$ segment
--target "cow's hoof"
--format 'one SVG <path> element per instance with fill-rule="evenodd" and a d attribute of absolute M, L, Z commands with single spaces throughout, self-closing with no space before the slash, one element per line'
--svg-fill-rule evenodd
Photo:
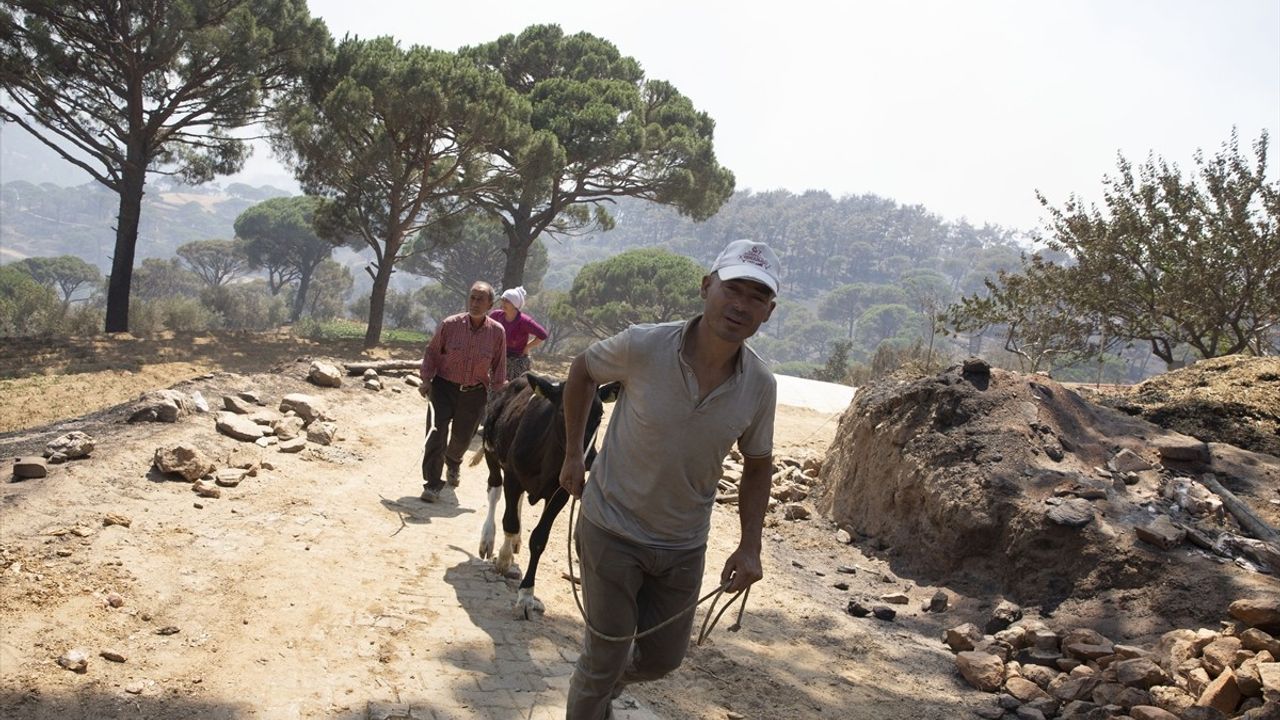
<path fill-rule="evenodd" d="M 526 620 L 532 620 L 544 613 L 545 613 L 545 606 L 533 593 L 532 588 L 521 588 L 518 592 L 518 596 L 515 606 L 517 618 L 522 618 Z"/>
<path fill-rule="evenodd" d="M 523 574 L 518 564 L 513 564 L 503 573 L 503 577 L 507 579 L 514 580 L 522 579 Z"/>
<path fill-rule="evenodd" d="M 492 540 L 486 540 L 481 542 L 479 549 L 479 557 L 482 559 L 487 559 L 493 556 L 493 544 Z"/>

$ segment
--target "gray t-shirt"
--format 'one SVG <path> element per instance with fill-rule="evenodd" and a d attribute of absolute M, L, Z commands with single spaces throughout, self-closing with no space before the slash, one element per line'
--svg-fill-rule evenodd
<path fill-rule="evenodd" d="M 585 353 L 588 370 L 596 382 L 622 381 L 623 389 L 613 409 L 603 444 L 584 490 L 581 513 L 595 525 L 640 544 L 667 549 L 691 549 L 705 544 L 722 463 L 735 441 L 746 457 L 767 457 L 772 451 L 777 382 L 763 361 L 745 345 L 739 355 L 737 371 L 704 398 L 699 399 L 697 378 L 679 354 L 685 334 L 702 316 L 686 322 L 633 326 L 610 338 L 593 344 Z"/>

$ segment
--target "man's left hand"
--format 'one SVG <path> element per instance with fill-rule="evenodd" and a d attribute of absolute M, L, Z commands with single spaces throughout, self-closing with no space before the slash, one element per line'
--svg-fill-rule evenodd
<path fill-rule="evenodd" d="M 736 593 L 744 590 L 752 584 L 761 579 L 763 575 L 759 550 L 754 551 L 740 547 L 727 559 L 721 574 L 721 583 L 730 582 L 725 592 Z"/>

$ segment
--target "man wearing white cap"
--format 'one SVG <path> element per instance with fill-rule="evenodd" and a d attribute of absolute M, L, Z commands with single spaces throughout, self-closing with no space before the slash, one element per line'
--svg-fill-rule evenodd
<path fill-rule="evenodd" d="M 506 342 L 506 378 L 509 382 L 531 370 L 531 362 L 528 353 L 541 344 L 548 336 L 547 330 L 523 310 L 528 295 L 522 286 L 506 289 L 501 295 L 501 307 L 493 311 L 489 316 L 504 327 Z"/>
<path fill-rule="evenodd" d="M 627 684 L 656 679 L 679 667 L 687 650 L 694 615 L 691 610 L 699 595 L 712 510 L 723 459 L 736 441 L 745 461 L 739 494 L 740 542 L 720 573 L 729 593 L 743 590 L 761 578 L 761 533 L 770 490 L 776 386 L 768 367 L 745 343 L 771 315 L 779 287 L 780 270 L 776 254 L 765 244 L 738 239 L 724 249 L 701 282 L 703 313 L 686 322 L 635 326 L 591 346 L 573 362 L 563 391 L 567 450 L 560 478 L 562 487 L 582 500 L 581 519 L 576 527 L 587 628 L 582 651 L 570 684 L 566 717 L 572 720 L 597 720 L 611 716 L 611 701 Z M 596 386 L 616 380 L 623 386 L 587 483 L 583 450 L 585 418 Z M 619 640 L 654 628 L 675 615 L 680 618 L 632 642 Z"/>

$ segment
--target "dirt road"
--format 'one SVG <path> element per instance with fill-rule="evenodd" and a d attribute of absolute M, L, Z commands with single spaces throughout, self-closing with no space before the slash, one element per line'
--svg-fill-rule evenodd
<path fill-rule="evenodd" d="M 564 695 L 583 627 L 565 579 L 565 524 L 556 524 L 537 590 L 549 610 L 534 622 L 514 618 L 515 582 L 500 578 L 475 556 L 485 509 L 484 466 L 465 467 L 456 498 L 431 506 L 417 500 L 424 403 L 411 388 L 390 380 L 403 392 L 314 388 L 302 380 L 306 365 L 296 364 L 271 375 L 220 374 L 181 386 L 215 400 L 225 393 L 255 388 L 272 407 L 285 392 L 324 395 L 341 429 L 337 443 L 288 456 L 217 435 L 210 415 L 198 415 L 175 425 L 119 425 L 119 413 L 0 437 L 3 454 L 32 453 L 69 428 L 82 427 L 99 439 L 93 457 L 54 467 L 49 477 L 0 487 L 0 718 L 366 718 L 562 718 Z M 935 591 L 892 576 L 884 564 L 834 540 L 834 529 L 821 518 L 794 523 L 773 516 L 766 531 L 765 578 L 753 591 L 742 631 L 733 634 L 723 620 L 709 644 L 693 649 L 686 664 L 668 679 L 636 688 L 630 718 L 956 718 L 991 700 L 965 687 L 939 639 L 942 628 L 980 618 L 977 602 L 953 595 L 954 610 L 938 616 L 920 612 L 918 605 Z M 215 499 L 198 498 L 187 484 L 149 472 L 156 447 L 195 442 L 221 458 L 245 452 L 272 465 Z M 778 417 L 778 455 L 821 456 L 836 427 L 835 417 L 783 406 Z M 894 623 L 853 618 L 842 611 L 850 598 L 871 599 L 901 589 L 913 596 Z M 730 506 L 716 510 L 706 584 L 710 586 L 737 540 L 737 518 Z M 76 674 L 57 665 L 59 656 L 78 647 L 89 654 L 87 672 Z M 108 512 L 131 518 L 130 526 L 103 525 Z M 537 510 L 525 510 L 526 527 L 536 522 Z M 119 653 L 125 662 L 104 660 L 103 651 Z M 107 603 L 112 592 L 123 601 L 119 608 Z"/>

